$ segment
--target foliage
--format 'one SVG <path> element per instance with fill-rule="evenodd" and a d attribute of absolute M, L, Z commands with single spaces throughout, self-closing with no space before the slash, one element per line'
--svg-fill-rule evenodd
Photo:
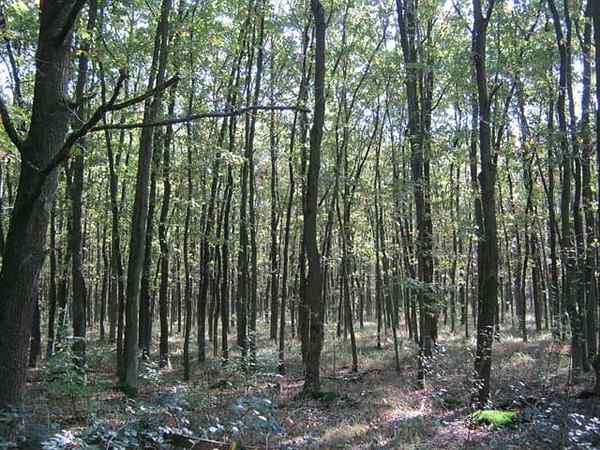
<path fill-rule="evenodd" d="M 513 411 L 503 410 L 479 410 L 481 411 L 476 411 L 471 414 L 470 417 L 473 422 L 477 424 L 486 424 L 501 427 L 513 424 L 517 417 L 517 413 Z"/>
<path fill-rule="evenodd" d="M 73 353 L 71 342 L 74 339 L 68 339 L 64 343 L 47 362 L 42 371 L 42 378 L 48 390 L 50 397 L 57 399 L 66 397 L 72 400 L 80 399 L 91 395 L 96 389 L 88 383 L 86 360 Z"/>

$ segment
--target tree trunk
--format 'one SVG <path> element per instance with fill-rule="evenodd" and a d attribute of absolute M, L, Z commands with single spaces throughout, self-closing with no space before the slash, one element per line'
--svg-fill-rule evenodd
<path fill-rule="evenodd" d="M 34 305 L 34 294 L 37 290 L 39 274 L 43 264 L 49 215 L 57 186 L 57 168 L 51 168 L 46 174 L 35 167 L 47 167 L 62 148 L 71 114 L 66 104 L 73 22 L 71 18 L 76 17 L 84 3 L 73 0 L 41 2 L 39 35 L 35 63 L 36 67 L 31 121 L 26 139 L 19 144 L 22 157 L 18 188 L 5 243 L 0 278 L 0 330 L 0 379 L 4 380 L 0 388 L 0 409 L 21 403 L 24 386 L 28 348 Z"/>
<path fill-rule="evenodd" d="M 34 308 L 30 343 L 29 360 L 29 367 L 32 368 L 36 367 L 39 356 L 40 358 L 42 344 L 41 339 L 41 320 L 39 302 L 39 292 L 34 292 Z"/>
<path fill-rule="evenodd" d="M 49 250 L 50 266 L 49 282 L 48 303 L 48 332 L 46 357 L 49 358 L 53 355 L 55 342 L 54 343 L 56 330 L 55 323 L 57 300 L 57 286 L 56 282 L 57 276 L 57 261 L 56 236 L 57 232 L 56 225 L 56 206 L 54 203 L 51 210 L 50 225 L 50 246 Z"/>
<path fill-rule="evenodd" d="M 127 284 L 127 296 L 125 339 L 125 353 L 123 387 L 128 394 L 137 394 L 138 340 L 138 316 L 140 296 L 140 283 L 145 256 L 146 228 L 148 216 L 148 207 L 149 195 L 148 184 L 150 177 L 153 149 L 153 137 L 154 129 L 150 127 L 144 127 L 141 132 L 135 193 L 130 238 Z M 171 7 L 171 0 L 162 0 L 161 15 L 155 42 L 155 54 L 159 54 L 158 70 L 156 76 L 156 86 L 164 80 L 167 62 L 169 26 L 168 18 Z M 162 92 L 156 93 L 153 99 L 145 103 L 144 120 L 147 124 L 155 121 L 159 115 Z M 155 85 L 154 74 L 151 74 L 149 84 L 150 89 Z"/>
<path fill-rule="evenodd" d="M 170 169 L 171 162 L 170 149 L 173 138 L 173 127 L 169 126 L 166 133 L 163 151 L 163 165 L 162 169 L 163 183 L 163 199 L 161 207 L 160 218 L 158 230 L 160 250 L 160 264 L 161 270 L 159 296 L 160 334 L 160 356 L 159 363 L 161 367 L 165 367 L 169 365 L 169 349 L 168 340 L 169 336 L 168 311 L 169 267 L 169 246 L 167 230 L 170 207 L 171 190 Z M 173 117 L 175 105 L 175 87 L 171 92 L 171 97 L 168 109 L 168 115 Z"/>
<path fill-rule="evenodd" d="M 79 364 L 83 365 L 85 356 L 86 322 L 86 285 L 82 270 L 82 226 L 84 171 L 84 158 L 83 151 L 77 151 L 71 165 L 72 179 L 70 193 L 72 206 L 71 225 L 71 232 L 69 242 L 71 254 L 73 295 L 72 304 L 73 335 L 74 335 L 73 349 Z M 76 120 L 84 122 L 86 116 L 84 105 L 84 92 L 87 84 L 89 60 L 88 56 L 90 47 L 89 41 L 84 41 L 81 46 L 78 69 L 78 77 L 75 89 L 75 101 L 79 106 L 75 113 Z M 86 28 L 87 33 L 92 34 L 95 28 L 97 12 L 97 4 L 96 0 L 91 0 L 88 15 L 88 20 Z"/>
<path fill-rule="evenodd" d="M 481 407 L 487 403 L 489 397 L 494 320 L 497 302 L 497 278 L 498 256 L 495 189 L 496 173 L 496 156 L 492 155 L 490 126 L 491 116 L 486 67 L 486 41 L 487 27 L 496 0 L 489 0 L 486 16 L 484 17 L 480 0 L 473 0 L 474 20 L 472 43 L 472 51 L 476 75 L 479 112 L 479 139 L 481 170 L 479 177 L 481 193 L 481 203 L 486 206 L 483 215 L 484 231 L 477 244 L 480 250 L 479 271 L 477 330 L 477 345 L 475 359 L 475 391 L 473 402 Z"/>
<path fill-rule="evenodd" d="M 311 0 L 311 8 L 315 24 L 315 70 L 313 123 L 310 133 L 310 151 L 306 190 L 306 203 L 304 207 L 303 242 L 307 257 L 309 269 L 303 299 L 303 307 L 307 320 L 303 325 L 302 337 L 306 350 L 306 357 L 304 362 L 305 376 L 303 391 L 306 395 L 315 396 L 320 390 L 320 359 L 324 333 L 323 329 L 324 305 L 321 296 L 321 268 L 317 234 L 318 195 L 321 154 L 321 144 L 323 132 L 325 109 L 325 32 L 326 26 L 324 10 L 319 0 Z"/>
<path fill-rule="evenodd" d="M 582 346 L 583 340 L 581 325 L 581 321 L 573 291 L 573 281 L 576 269 L 576 264 L 574 255 L 575 249 L 572 242 L 572 232 L 570 218 L 571 188 L 572 178 L 572 160 L 568 138 L 568 130 L 566 112 L 566 98 L 569 82 L 570 62 L 569 53 L 562 28 L 562 23 L 555 4 L 553 0 L 548 0 L 549 7 L 553 18 L 557 44 L 560 57 L 559 92 L 557 108 L 559 122 L 562 169 L 561 216 L 561 258 L 566 269 L 562 287 L 563 297 L 570 319 L 572 334 L 571 348 L 573 360 L 573 380 L 577 379 L 582 368 L 584 355 Z M 567 17 L 567 21 L 571 20 Z"/>

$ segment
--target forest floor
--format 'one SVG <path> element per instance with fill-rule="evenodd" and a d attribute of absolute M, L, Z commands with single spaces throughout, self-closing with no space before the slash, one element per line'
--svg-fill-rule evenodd
<path fill-rule="evenodd" d="M 600 448 L 600 403 L 595 399 L 578 399 L 577 395 L 594 381 L 587 373 L 576 387 L 569 385 L 569 348 L 553 343 L 548 334 L 531 335 L 527 344 L 506 330 L 494 344 L 492 388 L 493 408 L 516 411 L 516 421 L 506 426 L 474 424 L 470 417 L 470 374 L 473 363 L 474 340 L 442 334 L 425 390 L 416 389 L 416 346 L 405 338 L 401 340 L 400 371 L 396 371 L 392 338 L 384 337 L 381 350 L 376 347 L 376 328 L 370 323 L 362 330 L 357 330 L 359 373 L 350 373 L 349 340 L 335 339 L 334 329 L 328 329 L 322 357 L 323 390 L 329 393 L 320 400 L 301 399 L 298 395 L 302 387 L 300 349 L 296 339 L 287 348 L 287 375 L 277 375 L 277 347 L 261 334 L 258 341 L 257 369 L 253 375 L 245 375 L 239 362 L 232 360 L 224 370 L 216 358 L 195 366 L 190 382 L 184 383 L 181 365 L 181 339 L 178 334 L 171 342 L 173 368 L 159 370 L 152 360 L 142 364 L 140 393 L 136 399 L 128 399 L 115 388 L 114 351 L 108 344 L 90 344 L 85 387 L 69 379 L 71 369 L 56 365 L 35 370 L 29 374 L 27 407 L 12 418 L 0 417 L 3 421 L 14 420 L 19 448 L 44 449 L 80 448 L 95 449 L 158 448 L 162 449 L 191 447 L 191 442 L 182 438 L 187 435 L 237 443 L 239 448 L 284 449 L 529 449 Z"/>

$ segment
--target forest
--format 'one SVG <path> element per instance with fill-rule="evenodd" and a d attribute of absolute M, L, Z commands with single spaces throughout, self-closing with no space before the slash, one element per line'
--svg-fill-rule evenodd
<path fill-rule="evenodd" d="M 0 0 L 0 449 L 60 450 L 195 449 L 600 449 L 600 0 Z"/>

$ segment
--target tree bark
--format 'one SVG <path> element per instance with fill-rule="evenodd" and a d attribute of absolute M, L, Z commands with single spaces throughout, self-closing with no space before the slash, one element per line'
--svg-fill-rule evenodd
<path fill-rule="evenodd" d="M 138 341 L 138 316 L 140 296 L 140 283 L 145 255 L 146 228 L 148 216 L 148 207 L 149 195 L 148 184 L 150 177 L 153 149 L 153 128 L 142 128 L 138 158 L 138 166 L 130 238 L 127 284 L 127 296 L 125 338 L 125 354 L 123 387 L 126 392 L 133 395 L 137 393 Z M 155 42 L 155 53 L 159 53 L 159 62 L 156 77 L 156 86 L 164 80 L 168 53 L 169 15 L 171 7 L 171 0 L 163 0 L 162 4 L 160 21 L 157 31 L 158 38 Z M 146 102 L 144 114 L 145 122 L 154 122 L 158 116 L 163 92 L 157 92 L 151 101 Z M 155 86 L 154 73 L 150 75 L 149 89 Z"/>
<path fill-rule="evenodd" d="M 159 351 L 160 355 L 159 363 L 161 367 L 165 367 L 169 365 L 169 348 L 168 341 L 169 335 L 168 312 L 169 270 L 169 260 L 170 256 L 167 227 L 170 208 L 171 188 L 170 170 L 171 164 L 171 157 L 170 148 L 172 144 L 173 136 L 173 127 L 169 126 L 166 133 L 163 151 L 163 165 L 162 169 L 163 185 L 163 199 L 161 207 L 159 226 L 158 228 L 160 251 L 160 267 L 161 273 L 160 277 L 159 300 L 160 330 L 160 347 Z M 175 105 L 175 88 L 172 88 L 170 101 L 168 109 L 169 116 L 173 116 Z"/>
<path fill-rule="evenodd" d="M 86 290 L 86 284 L 82 269 L 82 226 L 83 204 L 84 172 L 84 155 L 82 149 L 76 153 L 71 166 L 72 178 L 70 193 L 72 206 L 71 229 L 69 243 L 71 250 L 73 298 L 72 296 L 72 304 L 73 335 L 74 335 L 73 349 L 79 364 L 83 365 L 85 356 L 86 338 L 86 319 L 85 314 L 87 305 Z M 89 54 L 90 46 L 89 41 L 84 41 L 81 46 L 81 54 L 78 67 L 78 77 L 75 89 L 75 101 L 79 106 L 75 113 L 76 120 L 84 122 L 86 117 L 84 105 L 84 91 L 86 87 L 88 76 Z M 93 34 L 95 27 L 97 12 L 97 4 L 96 0 L 91 0 L 89 5 L 88 18 L 86 29 L 87 33 Z"/>
<path fill-rule="evenodd" d="M 321 267 L 317 236 L 318 193 L 321 158 L 321 144 L 323 133 L 325 109 L 325 36 L 326 26 L 324 10 L 319 0 L 311 0 L 311 8 L 315 24 L 315 68 L 313 124 L 310 133 L 310 151 L 306 190 L 306 203 L 304 207 L 303 242 L 307 257 L 309 270 L 302 300 L 307 320 L 303 327 L 302 336 L 307 351 L 304 363 L 305 377 L 303 392 L 307 395 L 314 396 L 320 392 L 320 359 L 323 342 L 323 334 L 324 304 L 321 297 Z"/>
<path fill-rule="evenodd" d="M 487 28 L 496 0 L 488 0 L 486 16 L 483 15 L 481 0 L 473 0 L 474 18 L 472 41 L 472 52 L 475 66 L 479 113 L 479 140 L 481 171 L 479 177 L 482 205 L 486 205 L 483 215 L 484 230 L 477 243 L 480 249 L 477 328 L 477 345 L 475 359 L 475 381 L 473 402 L 480 407 L 486 404 L 489 398 L 494 320 L 497 302 L 497 280 L 498 256 L 495 188 L 497 155 L 492 154 L 490 126 L 491 114 L 486 67 L 486 40 Z"/>
<path fill-rule="evenodd" d="M 63 147 L 70 115 L 66 102 L 73 23 L 71 18 L 76 17 L 83 4 L 75 0 L 41 2 L 39 35 L 35 63 L 36 67 L 31 121 L 26 139 L 18 144 L 21 154 L 21 168 L 17 193 L 6 238 L 0 276 L 0 330 L 0 379 L 4 380 L 0 388 L 0 409 L 21 403 L 26 376 L 27 356 L 34 304 L 34 295 L 45 255 L 45 247 L 49 214 L 57 186 L 57 171 L 55 167 L 47 173 L 40 172 L 36 167 L 47 167 Z"/>

